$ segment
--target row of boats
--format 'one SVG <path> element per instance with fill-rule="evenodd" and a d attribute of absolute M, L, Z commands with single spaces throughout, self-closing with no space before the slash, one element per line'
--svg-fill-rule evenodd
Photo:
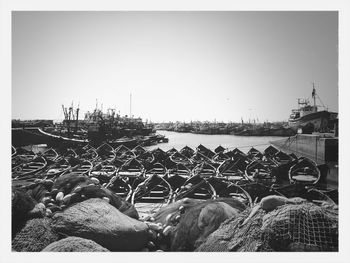
<path fill-rule="evenodd" d="M 288 197 L 299 196 L 313 201 L 318 200 L 337 202 L 337 191 L 325 188 L 323 184 L 324 179 L 319 166 L 310 159 L 288 154 L 269 145 L 262 153 L 253 147 L 246 153 L 238 149 L 229 150 L 219 145 L 214 151 L 202 145 L 194 149 L 187 146 L 179 150 L 173 148 L 167 151 L 160 149 L 148 150 L 139 145 L 131 149 L 122 144 L 115 148 L 106 142 L 94 148 L 88 144 L 82 147 L 70 148 L 51 148 L 38 153 L 22 148 L 12 148 L 12 185 L 17 186 L 24 186 L 32 184 L 37 179 L 54 181 L 64 175 L 72 177 L 83 175 L 91 179 L 102 188 L 108 189 L 125 200 L 133 204 L 140 203 L 154 203 L 167 204 L 186 197 L 205 200 L 223 197 L 232 197 L 238 199 L 248 206 L 267 195 L 276 194 Z"/>

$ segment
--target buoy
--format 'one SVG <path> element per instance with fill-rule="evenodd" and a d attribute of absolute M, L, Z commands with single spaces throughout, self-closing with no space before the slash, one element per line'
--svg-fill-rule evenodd
<path fill-rule="evenodd" d="M 62 202 L 67 205 L 68 203 L 69 205 L 72 195 L 73 194 L 67 194 L 67 195 L 63 197 Z"/>
<path fill-rule="evenodd" d="M 64 193 L 63 192 L 59 192 L 58 194 L 57 192 L 56 199 L 57 202 L 62 202 L 62 201 L 64 197 Z"/>
<path fill-rule="evenodd" d="M 90 178 L 91 180 L 92 181 L 96 184 L 100 184 L 100 182 L 97 178 L 93 177 Z"/>
<path fill-rule="evenodd" d="M 80 191 L 81 191 L 82 188 L 79 186 L 75 187 L 73 190 L 73 192 L 78 193 Z"/>
<path fill-rule="evenodd" d="M 52 215 L 52 211 L 48 208 L 46 210 L 46 216 L 49 217 Z"/>
<path fill-rule="evenodd" d="M 180 205 L 179 210 L 182 215 L 185 211 L 185 207 L 184 206 L 181 206 Z"/>
<path fill-rule="evenodd" d="M 175 222 L 179 222 L 181 217 L 182 216 L 178 215 L 174 218 Z"/>
<path fill-rule="evenodd" d="M 109 203 L 110 203 L 110 199 L 107 197 L 103 197 L 102 199 L 108 202 Z"/>
<path fill-rule="evenodd" d="M 151 241 L 148 241 L 147 246 L 149 249 L 154 249 L 155 248 L 155 244 Z"/>
<path fill-rule="evenodd" d="M 163 231 L 163 235 L 166 236 L 171 232 L 172 227 L 170 226 L 166 226 L 168 227 L 165 227 Z"/>

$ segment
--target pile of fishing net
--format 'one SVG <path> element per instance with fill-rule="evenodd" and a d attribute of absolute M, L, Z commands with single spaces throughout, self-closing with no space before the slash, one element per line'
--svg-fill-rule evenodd
<path fill-rule="evenodd" d="M 48 245 L 58 240 L 60 236 L 56 232 L 52 230 L 51 223 L 49 218 L 40 218 L 36 219 L 29 220 L 21 231 L 16 234 L 12 241 L 12 249 L 19 252 L 38 252 L 45 248 Z"/>
<path fill-rule="evenodd" d="M 232 218 L 227 220 L 214 232 L 210 235 L 207 239 L 196 251 L 244 251 L 248 252 L 263 251 L 338 251 L 338 207 L 334 205 L 325 205 L 319 206 L 309 202 L 298 204 L 288 204 L 280 206 L 268 213 L 261 209 L 244 225 L 241 224 L 249 215 L 251 209 L 247 209 L 236 218 Z"/>
<path fill-rule="evenodd" d="M 69 236 L 77 236 L 83 238 L 90 239 L 104 247 L 112 251 L 139 251 L 144 247 L 148 239 L 147 232 L 148 228 L 146 224 L 130 217 L 122 213 L 117 209 L 106 201 L 99 198 L 91 198 L 89 199 L 72 205 L 61 212 L 56 212 L 52 217 L 52 226 L 54 230 L 61 234 Z"/>
<path fill-rule="evenodd" d="M 110 251 L 91 240 L 78 237 L 68 237 L 63 239 L 62 239 L 53 243 L 52 243 L 42 250 L 44 252 L 106 252 Z"/>

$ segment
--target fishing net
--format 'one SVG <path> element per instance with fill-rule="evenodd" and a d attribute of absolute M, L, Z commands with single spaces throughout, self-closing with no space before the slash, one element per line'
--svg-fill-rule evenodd
<path fill-rule="evenodd" d="M 296 205 L 287 205 L 281 206 L 269 213 L 267 213 L 261 209 L 244 225 L 241 224 L 246 217 L 250 214 L 250 209 L 243 211 L 238 218 L 226 220 L 217 231 L 213 232 L 208 238 L 196 251 L 244 251 L 248 252 L 265 251 L 338 251 L 338 211 L 336 206 L 320 206 L 310 203 L 303 203 Z"/>
<path fill-rule="evenodd" d="M 262 229 L 263 233 L 263 239 L 269 240 L 269 245 L 275 250 L 308 251 L 338 251 L 338 212 L 335 208 L 318 206 L 311 203 L 306 203 L 299 205 L 286 205 L 269 213 L 263 217 Z"/>
<path fill-rule="evenodd" d="M 33 219 L 27 222 L 24 228 L 16 235 L 12 241 L 12 249 L 21 252 L 39 252 L 48 245 L 58 240 L 59 236 L 52 230 L 50 223 L 50 219 L 46 218 L 40 219 Z"/>

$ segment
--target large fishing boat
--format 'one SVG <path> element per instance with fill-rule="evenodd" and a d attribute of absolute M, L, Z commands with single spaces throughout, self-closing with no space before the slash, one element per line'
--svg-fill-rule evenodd
<path fill-rule="evenodd" d="M 308 99 L 298 99 L 298 109 L 293 109 L 288 122 L 290 127 L 297 129 L 300 128 L 304 128 L 309 125 L 315 131 L 326 132 L 333 129 L 337 119 L 338 113 L 333 112 L 329 112 L 327 108 L 323 104 L 319 97 L 316 93 L 316 90 L 313 83 L 312 97 L 313 101 L 313 106 Z M 316 97 L 320 101 L 322 105 L 316 105 Z M 323 111 L 318 109 L 323 108 Z"/>

